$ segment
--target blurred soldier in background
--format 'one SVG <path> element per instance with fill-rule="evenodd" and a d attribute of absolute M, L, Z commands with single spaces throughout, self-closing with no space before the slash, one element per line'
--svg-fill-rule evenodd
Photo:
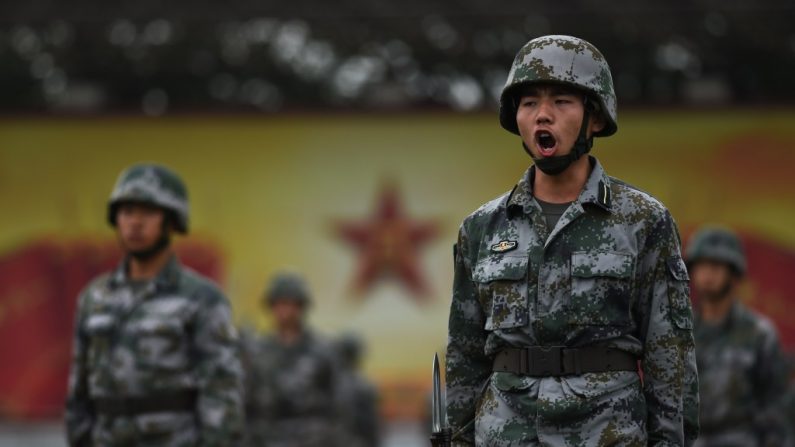
<path fill-rule="evenodd" d="M 295 273 L 284 273 L 274 275 L 264 295 L 264 305 L 270 309 L 274 319 L 275 333 L 255 340 L 245 340 L 242 345 L 244 350 L 244 363 L 247 369 L 246 386 L 247 444 L 252 447 L 295 447 L 334 446 L 340 445 L 338 435 L 341 430 L 336 387 L 339 375 L 339 367 L 334 358 L 335 354 L 332 343 L 322 338 L 308 328 L 305 321 L 307 311 L 311 303 L 311 294 L 303 277 Z"/>
<path fill-rule="evenodd" d="M 156 165 L 135 165 L 122 173 L 111 195 L 108 207 L 108 220 L 116 229 L 125 257 L 116 270 L 93 281 L 79 297 L 66 408 L 66 425 L 69 445 L 74 446 L 236 446 L 242 438 L 242 369 L 239 360 L 236 331 L 231 322 L 230 305 L 216 285 L 180 264 L 170 245 L 172 232 L 188 233 L 187 189 L 179 177 L 167 168 Z"/>
<path fill-rule="evenodd" d="M 530 41 L 517 53 L 500 100 L 500 123 L 507 130 L 517 135 L 534 162 L 511 191 L 481 207 L 463 221 L 454 253 L 455 269 L 446 363 L 448 420 L 453 431 L 453 445 L 523 446 L 690 445 L 698 434 L 697 383 L 687 271 L 681 256 L 678 230 L 668 210 L 657 199 L 608 175 L 597 159 L 588 155 L 594 136 L 610 136 L 617 131 L 616 100 L 610 70 L 603 55 L 591 43 L 569 36 L 545 36 Z M 638 373 L 638 361 L 642 364 L 643 382 Z"/>
<path fill-rule="evenodd" d="M 733 447 L 782 446 L 789 445 L 788 424 L 784 408 L 784 398 L 787 387 L 787 366 L 781 352 L 776 329 L 769 319 L 750 310 L 737 299 L 738 286 L 746 271 L 746 261 L 740 239 L 733 233 L 724 229 L 706 227 L 694 235 L 686 251 L 686 258 L 694 291 L 697 298 L 695 333 L 697 362 L 700 380 L 700 413 L 701 435 L 697 443 L 698 447 Z"/>
<path fill-rule="evenodd" d="M 378 399 L 376 387 L 360 372 L 361 361 L 365 347 L 362 338 L 355 334 L 349 333 L 341 336 L 337 343 L 337 347 L 341 365 L 341 371 L 338 390 L 341 408 L 341 414 L 344 419 L 344 440 L 343 445 L 347 447 L 376 447 L 379 443 L 379 430 Z"/>
<path fill-rule="evenodd" d="M 785 400 L 785 407 L 786 421 L 788 421 L 789 437 L 790 446 L 795 445 L 795 358 L 791 354 L 788 359 L 789 382 L 787 394 Z"/>

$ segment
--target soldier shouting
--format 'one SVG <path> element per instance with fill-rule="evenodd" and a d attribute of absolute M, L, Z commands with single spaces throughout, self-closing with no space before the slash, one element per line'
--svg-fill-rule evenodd
<path fill-rule="evenodd" d="M 617 131 L 616 100 L 610 70 L 602 54 L 590 43 L 570 36 L 545 36 L 530 41 L 517 54 L 500 99 L 500 124 L 518 137 L 534 162 L 511 191 L 481 207 L 462 222 L 455 252 L 455 269 L 447 354 L 447 404 L 454 445 L 503 446 L 690 446 L 698 433 L 698 390 L 687 270 L 681 256 L 678 230 L 668 210 L 654 197 L 608 175 L 597 159 L 588 155 L 594 137 L 608 137 Z"/>
<path fill-rule="evenodd" d="M 181 266 L 170 246 L 171 233 L 188 233 L 188 204 L 186 187 L 175 173 L 161 165 L 134 165 L 122 173 L 112 193 L 108 207 L 108 220 L 115 229 L 126 256 L 115 271 L 94 280 L 79 296 L 66 410 L 66 425 L 69 446 L 155 446 L 170 447 L 239 445 L 242 435 L 242 370 L 238 354 L 236 330 L 232 324 L 229 303 L 217 286 L 191 270 Z"/>

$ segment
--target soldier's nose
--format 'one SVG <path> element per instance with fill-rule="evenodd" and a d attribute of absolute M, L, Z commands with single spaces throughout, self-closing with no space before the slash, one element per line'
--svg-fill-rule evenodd
<path fill-rule="evenodd" d="M 552 123 L 552 115 L 549 106 L 546 101 L 541 101 L 538 107 L 538 110 L 536 116 L 536 123 L 540 124 Z"/>

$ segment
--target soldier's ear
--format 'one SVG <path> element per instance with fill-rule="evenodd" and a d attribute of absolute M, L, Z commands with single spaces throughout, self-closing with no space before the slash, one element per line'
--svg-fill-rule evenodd
<path fill-rule="evenodd" d="M 603 114 L 599 112 L 595 113 L 592 113 L 590 120 L 590 126 L 591 134 L 597 133 L 601 131 L 605 128 L 606 124 L 605 118 Z"/>
<path fill-rule="evenodd" d="M 176 222 L 177 222 L 175 214 L 169 210 L 163 210 L 163 231 L 171 235 L 175 232 L 177 232 L 177 227 Z"/>

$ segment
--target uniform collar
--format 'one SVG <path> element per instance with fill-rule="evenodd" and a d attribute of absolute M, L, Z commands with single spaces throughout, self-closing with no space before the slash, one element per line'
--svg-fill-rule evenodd
<path fill-rule="evenodd" d="M 612 195 L 610 187 L 610 179 L 597 159 L 592 156 L 588 156 L 592 168 L 587 181 L 576 201 L 581 204 L 591 204 L 610 212 L 612 211 Z M 521 213 L 530 214 L 536 209 L 534 204 L 533 189 L 536 166 L 532 165 L 527 170 L 509 195 L 506 202 L 506 212 L 509 219 Z"/>
<path fill-rule="evenodd" d="M 155 277 L 153 281 L 157 290 L 164 290 L 173 289 L 178 286 L 181 270 L 181 266 L 176 255 L 172 255 L 161 270 Z M 125 256 L 112 274 L 110 280 L 111 287 L 115 288 L 126 284 L 130 281 L 128 275 L 128 265 L 130 260 L 130 256 Z"/>
<path fill-rule="evenodd" d="M 719 321 L 715 323 L 706 323 L 701 316 L 701 312 L 696 312 L 696 318 L 699 324 L 702 326 L 723 331 L 731 329 L 743 316 L 744 309 L 738 298 L 729 298 L 733 300 L 730 308 L 724 317 Z"/>

